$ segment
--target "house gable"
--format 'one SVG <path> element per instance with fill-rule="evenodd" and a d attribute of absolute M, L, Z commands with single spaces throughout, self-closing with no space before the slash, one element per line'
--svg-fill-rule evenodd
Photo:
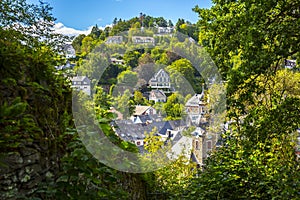
<path fill-rule="evenodd" d="M 170 89 L 171 87 L 170 78 L 169 74 L 162 69 L 160 69 L 149 81 L 149 86 L 152 88 L 161 89 L 165 88 Z"/>

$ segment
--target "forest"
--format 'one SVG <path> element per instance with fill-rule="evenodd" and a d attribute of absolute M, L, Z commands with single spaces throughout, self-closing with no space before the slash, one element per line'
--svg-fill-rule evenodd
<path fill-rule="evenodd" d="M 111 26 L 101 30 L 96 24 L 90 34 L 69 37 L 56 33 L 53 28 L 55 19 L 49 3 L 30 4 L 23 0 L 1 0 L 0 6 L 0 199 L 188 199 L 300 199 L 300 169 L 299 165 L 300 147 L 300 75 L 299 70 L 300 50 L 300 0 L 294 0 L 246 0 L 212 0 L 212 8 L 191 8 L 198 16 L 198 21 L 194 24 L 181 18 L 175 23 L 163 17 L 154 17 L 143 14 L 128 20 L 115 18 Z M 109 158 L 123 169 L 136 169 L 136 163 L 130 162 L 130 157 L 124 159 L 122 150 L 136 155 L 139 150 L 135 145 L 117 136 L 111 124 L 116 116 L 109 110 L 113 107 L 122 112 L 125 118 L 130 118 L 136 105 L 151 106 L 165 115 L 164 120 L 180 120 L 186 115 L 184 105 L 193 94 L 190 90 L 197 94 L 206 91 L 205 99 L 210 98 L 210 108 L 219 103 L 225 108 L 217 111 L 207 110 L 207 119 L 219 113 L 221 117 L 214 117 L 214 123 L 228 124 L 226 129 L 216 126 L 204 128 L 218 135 L 218 148 L 213 149 L 200 167 L 182 154 L 174 161 L 156 170 L 149 170 L 144 173 L 135 173 L 124 170 L 118 170 L 107 163 L 100 162 L 96 155 L 100 153 L 97 149 L 102 141 L 94 142 L 97 134 L 83 125 L 90 119 L 90 112 L 97 121 L 92 128 L 100 128 L 105 138 L 120 148 L 117 150 L 105 149 Z M 147 85 L 153 74 L 163 67 L 169 73 L 175 89 L 183 93 L 169 93 L 165 103 L 150 101 L 142 95 L 150 91 Z M 78 91 L 74 91 L 69 77 L 81 75 L 90 77 L 92 98 Z M 146 151 L 153 153 L 160 152 L 164 154 L 168 147 L 160 148 L 164 145 L 155 134 L 156 130 L 152 130 L 146 138 Z M 165 157 L 150 156 L 134 157 L 144 169 L 152 169 L 165 161 Z M 217 85 L 209 86 L 210 73 L 218 73 L 226 92 L 222 100 L 211 98 L 221 90 Z M 135 48 L 129 38 L 140 36 L 151 38 L 151 43 L 160 45 L 141 45 Z M 173 28 L 174 37 L 157 36 L 158 27 Z M 65 43 L 72 44 L 76 52 L 75 57 L 67 58 L 63 52 Z M 122 43 L 107 45 L 107 41 L 117 35 L 122 35 Z M 216 66 L 216 71 L 209 67 L 203 70 L 195 65 L 198 61 L 208 66 Z M 74 110 L 74 102 L 82 102 L 83 110 Z M 66 66 L 66 62 L 73 66 L 58 70 L 56 66 Z M 189 86 L 180 90 L 179 86 L 187 82 Z M 189 126 L 184 134 L 189 134 L 194 128 Z M 202 55 L 204 59 L 195 60 L 191 58 Z M 85 115 L 78 121 L 78 113 Z M 194 56 L 184 56 L 186 51 Z M 290 67 L 288 61 L 293 61 L 294 65 Z M 115 96 L 114 91 L 122 92 Z"/>

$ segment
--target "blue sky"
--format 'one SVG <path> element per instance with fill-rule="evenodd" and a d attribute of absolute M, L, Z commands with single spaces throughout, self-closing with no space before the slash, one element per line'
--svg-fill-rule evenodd
<path fill-rule="evenodd" d="M 57 28 L 65 29 L 71 31 L 71 30 L 84 31 L 88 30 L 92 26 L 96 24 L 101 27 L 111 24 L 115 17 L 125 19 L 129 19 L 136 16 L 141 12 L 151 16 L 158 17 L 162 16 L 166 19 L 171 19 L 175 25 L 179 17 L 194 23 L 198 20 L 198 15 L 191 10 L 197 5 L 203 8 L 209 8 L 211 5 L 211 0 L 135 0 L 43 0 L 49 3 L 53 8 L 52 14 L 56 18 Z M 26 0 L 30 3 L 37 3 L 39 0 Z"/>

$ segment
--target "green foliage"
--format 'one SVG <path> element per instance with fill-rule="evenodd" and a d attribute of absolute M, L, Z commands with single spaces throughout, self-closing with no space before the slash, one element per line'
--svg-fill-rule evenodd
<path fill-rule="evenodd" d="M 121 174 L 115 170 L 107 167 L 95 159 L 85 148 L 79 140 L 76 132 L 67 132 L 73 135 L 73 141 L 68 144 L 67 150 L 69 153 L 64 156 L 62 160 L 62 170 L 58 177 L 52 185 L 53 186 L 47 189 L 55 192 L 47 198 L 51 197 L 57 199 L 119 199 L 120 195 L 124 199 L 129 199 L 128 193 L 123 190 L 120 185 L 120 182 L 123 178 Z"/>
<path fill-rule="evenodd" d="M 32 115 L 26 113 L 28 106 L 27 102 L 22 101 L 20 97 L 16 97 L 13 101 L 9 103 L 6 100 L 3 105 L 0 106 L 0 146 L 1 157 L 5 157 L 7 151 L 12 151 L 18 149 L 27 138 L 31 137 L 32 139 L 37 137 L 41 134 L 42 130 L 38 127 Z M 7 167 L 5 164 L 0 161 L 1 164 Z M 35 136 L 32 134 L 35 133 Z"/>
<path fill-rule="evenodd" d="M 131 92 L 127 89 L 126 89 L 123 94 L 116 97 L 114 101 L 114 106 L 116 109 L 117 110 L 122 113 L 124 119 L 126 119 L 132 115 L 134 111 L 134 103 L 132 99 L 131 98 Z"/>
<path fill-rule="evenodd" d="M 192 84 L 193 84 L 193 82 L 195 70 L 192 65 L 190 61 L 184 58 L 183 58 L 173 62 L 172 64 L 167 67 L 167 70 L 170 74 L 171 79 L 173 79 L 175 84 L 180 87 L 181 86 L 184 84 L 183 81 L 178 77 L 182 76 L 186 79 Z"/>
<path fill-rule="evenodd" d="M 129 67 L 134 68 L 138 66 L 138 61 L 141 55 L 141 53 L 137 51 L 127 51 L 124 55 L 124 57 L 123 58 L 127 66 L 131 66 Z"/>
<path fill-rule="evenodd" d="M 6 40 L 17 41 L 15 40 L 21 41 L 29 46 L 34 46 L 36 47 L 46 43 L 48 45 L 55 49 L 61 48 L 63 39 L 67 39 L 67 38 L 55 33 L 53 27 L 53 22 L 55 20 L 51 13 L 52 8 L 47 4 L 49 3 L 41 2 L 37 5 L 27 3 L 26 0 L 4 0 L 0 2 L 0 27 L 1 35 L 6 37 Z M 43 42 L 40 42 L 41 38 L 43 38 Z"/>
<path fill-rule="evenodd" d="M 298 57 L 299 53 L 299 9 L 300 1 L 262 1 L 258 3 L 254 1 L 213 1 L 214 5 L 209 9 L 201 9 L 197 6 L 194 10 L 199 14 L 198 26 L 200 31 L 199 41 L 208 51 L 216 63 L 226 81 L 228 113 L 228 121 L 230 121 L 230 129 L 222 135 L 222 146 L 217 151 L 212 153 L 206 163 L 204 170 L 198 178 L 194 180 L 193 185 L 190 189 L 195 194 L 188 196 L 193 200 L 193 195 L 200 199 L 299 199 L 299 165 L 295 153 L 295 130 L 300 127 L 299 120 L 299 89 L 296 83 L 299 78 L 299 74 L 280 70 L 284 59 L 293 56 Z M 212 99 L 215 103 L 218 99 Z"/>
<path fill-rule="evenodd" d="M 175 120 L 182 119 L 184 115 L 184 107 L 183 102 L 184 100 L 182 96 L 178 93 L 173 93 L 173 94 L 169 96 L 166 103 L 164 104 L 163 105 L 163 112 L 168 116 L 164 119 L 167 120 Z"/>
<path fill-rule="evenodd" d="M 117 80 L 118 80 L 118 84 L 123 85 L 121 86 L 135 87 L 137 83 L 138 79 L 137 74 L 136 72 L 133 72 L 129 70 L 127 70 L 122 72 L 118 75 Z"/>
<path fill-rule="evenodd" d="M 183 152 L 179 155 L 177 159 L 172 162 L 168 165 L 153 172 L 144 174 L 145 179 L 147 182 L 149 188 L 149 192 L 152 193 L 166 194 L 169 199 L 182 199 L 186 193 L 194 178 L 197 171 L 195 170 L 196 164 L 191 162 L 185 155 L 187 149 L 183 149 Z M 145 139 L 145 149 L 151 154 L 144 154 L 145 159 L 151 157 L 155 157 L 155 153 L 161 151 L 165 157 L 160 157 L 155 159 L 157 164 L 158 163 L 166 164 L 167 152 L 170 152 L 170 145 L 167 145 L 162 141 L 160 136 L 156 136 L 157 130 L 155 127 L 150 133 L 148 133 Z"/>
<path fill-rule="evenodd" d="M 136 90 L 134 93 L 133 99 L 136 106 L 137 105 L 148 105 L 147 99 L 146 99 L 140 91 Z"/>
<path fill-rule="evenodd" d="M 73 39 L 72 44 L 72 45 L 75 50 L 77 54 L 81 54 L 81 50 L 82 42 L 85 37 L 85 35 L 83 34 L 81 34 L 79 35 Z"/>
<path fill-rule="evenodd" d="M 158 151 L 160 149 L 161 149 L 164 143 L 161 139 L 161 137 L 160 136 L 156 136 L 156 135 L 158 131 L 156 127 L 155 126 L 151 132 L 147 134 L 148 133 L 145 133 L 146 137 L 144 140 L 145 144 L 144 146 L 145 150 L 149 152 L 150 153 L 154 153 Z"/>

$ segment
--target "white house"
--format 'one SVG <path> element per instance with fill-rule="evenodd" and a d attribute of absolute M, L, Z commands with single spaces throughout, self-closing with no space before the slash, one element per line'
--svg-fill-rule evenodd
<path fill-rule="evenodd" d="M 117 64 L 122 65 L 125 63 L 124 60 L 115 58 L 112 58 L 110 59 L 113 64 Z"/>
<path fill-rule="evenodd" d="M 171 87 L 171 83 L 169 74 L 162 69 L 160 69 L 149 81 L 149 86 L 154 89 L 170 89 Z"/>
<path fill-rule="evenodd" d="M 89 78 L 85 76 L 76 76 L 72 78 L 71 77 L 72 84 L 72 88 L 76 88 L 74 89 L 80 90 L 86 93 L 87 95 L 91 95 L 91 82 Z"/>
<path fill-rule="evenodd" d="M 73 44 L 66 44 L 63 49 L 63 51 L 67 59 L 71 58 L 75 58 L 76 56 L 76 52 L 72 45 Z"/>
<path fill-rule="evenodd" d="M 155 103 L 160 102 L 166 102 L 167 98 L 165 94 L 162 90 L 159 90 L 155 89 L 157 90 L 152 90 L 149 95 L 149 100 L 151 100 L 155 102 Z"/>
<path fill-rule="evenodd" d="M 123 41 L 123 36 L 111 36 L 107 38 L 105 43 L 108 44 L 121 44 Z"/>
<path fill-rule="evenodd" d="M 296 60 L 285 59 L 285 68 L 290 69 L 294 69 L 292 68 L 296 67 Z"/>
<path fill-rule="evenodd" d="M 204 118 L 203 116 L 205 113 L 205 105 L 206 105 L 204 101 L 203 100 L 204 96 L 204 92 L 200 93 L 202 94 L 196 94 L 188 100 L 186 104 L 185 103 L 186 112 L 190 118 L 193 124 L 198 125 L 202 122 L 200 121 L 205 119 Z"/>
<path fill-rule="evenodd" d="M 159 27 L 157 28 L 157 32 L 159 35 L 166 34 L 170 34 L 174 32 L 174 28 L 172 27 Z"/>
<path fill-rule="evenodd" d="M 153 37 L 137 36 L 133 36 L 132 38 L 132 42 L 135 44 L 153 44 L 154 46 L 155 42 L 155 39 Z"/>

